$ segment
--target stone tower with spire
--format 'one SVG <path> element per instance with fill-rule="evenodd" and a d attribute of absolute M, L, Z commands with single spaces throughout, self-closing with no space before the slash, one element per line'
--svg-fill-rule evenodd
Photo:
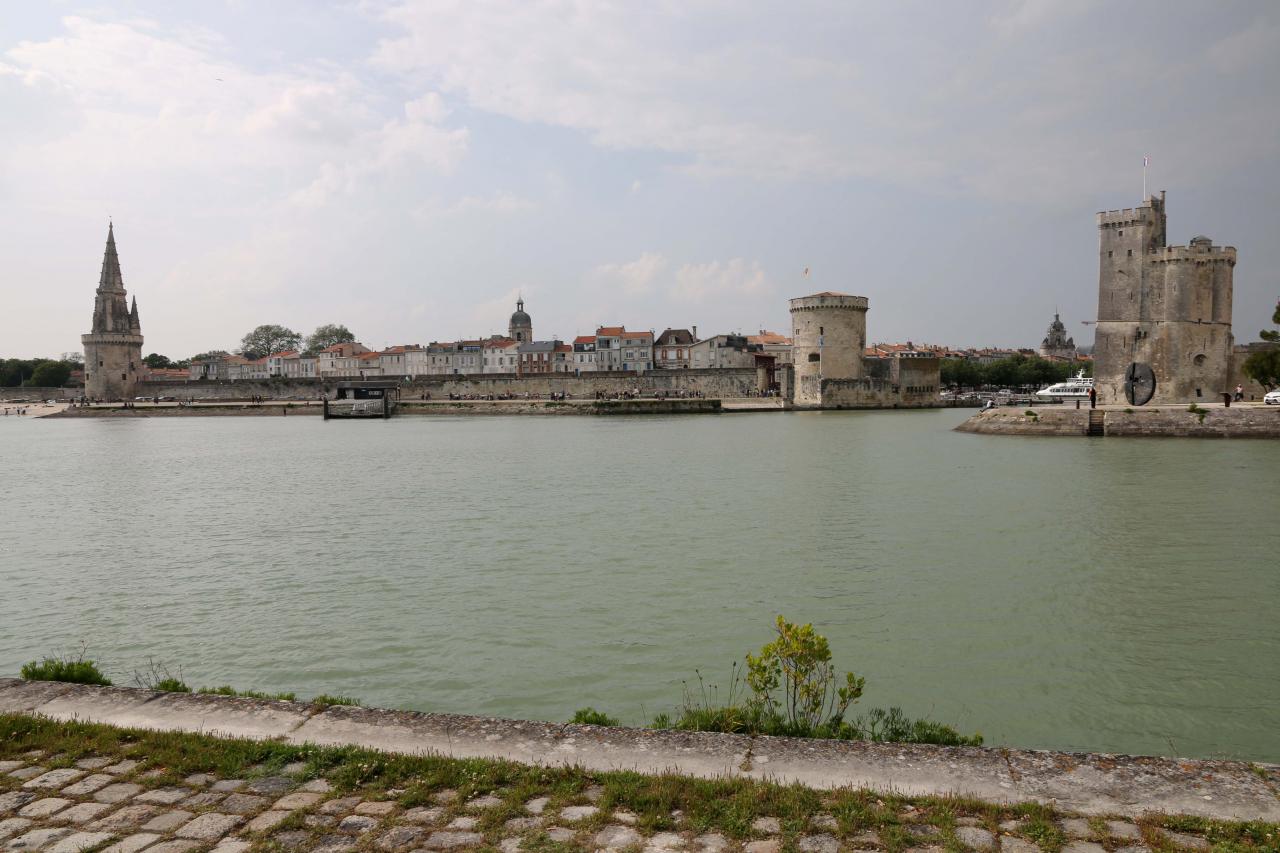
<path fill-rule="evenodd" d="M 99 284 L 96 294 L 91 333 L 82 335 L 85 363 L 85 393 L 88 397 L 106 400 L 124 400 L 135 396 L 142 360 L 142 337 L 136 297 L 130 307 L 124 286 L 113 231 L 110 223 Z"/>

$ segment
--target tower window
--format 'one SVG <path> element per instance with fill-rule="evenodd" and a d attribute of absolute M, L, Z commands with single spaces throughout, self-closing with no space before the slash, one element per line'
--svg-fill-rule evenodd
<path fill-rule="evenodd" d="M 1124 231 L 1123 230 L 1119 230 L 1117 235 L 1122 237 L 1124 235 Z"/>
<path fill-rule="evenodd" d="M 820 361 L 820 355 L 817 353 L 810 353 L 808 357 L 808 361 L 812 363 Z"/>
<path fill-rule="evenodd" d="M 1128 249 L 1127 252 L 1127 256 L 1131 257 L 1133 253 L 1132 250 L 1133 249 Z"/>
<path fill-rule="evenodd" d="M 819 331 L 820 336 L 825 334 L 824 329 L 824 327 L 820 326 Z"/>
<path fill-rule="evenodd" d="M 1113 251 L 1109 250 L 1108 252 L 1108 256 L 1109 258 L 1113 256 Z"/>

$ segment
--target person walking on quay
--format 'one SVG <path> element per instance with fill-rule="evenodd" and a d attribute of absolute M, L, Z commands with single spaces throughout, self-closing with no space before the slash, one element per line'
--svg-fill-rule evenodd
<path fill-rule="evenodd" d="M 1097 393 L 1095 388 L 1090 388 L 1089 393 L 1090 408 L 1095 410 L 1097 403 Z"/>
<path fill-rule="evenodd" d="M 1238 402 L 1243 401 L 1244 397 L 1242 385 L 1238 384 L 1235 389 L 1235 395 L 1234 399 Z"/>

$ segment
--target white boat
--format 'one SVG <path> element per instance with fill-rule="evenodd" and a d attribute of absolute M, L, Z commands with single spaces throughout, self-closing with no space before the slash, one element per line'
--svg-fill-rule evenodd
<path fill-rule="evenodd" d="M 1094 381 L 1092 377 L 1086 377 L 1082 369 L 1076 376 L 1063 382 L 1057 383 L 1035 392 L 1036 397 L 1045 400 L 1088 400 L 1090 391 L 1094 388 Z"/>

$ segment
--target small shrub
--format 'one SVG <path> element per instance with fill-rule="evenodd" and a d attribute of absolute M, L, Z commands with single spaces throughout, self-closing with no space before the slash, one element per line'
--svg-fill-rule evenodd
<path fill-rule="evenodd" d="M 827 639 L 815 632 L 811 624 L 796 626 L 779 615 L 776 621 L 777 639 L 761 648 L 760 656 L 747 655 L 747 683 L 768 713 L 783 715 L 788 722 L 812 728 L 827 720 L 839 722 L 849 705 L 861 696 L 865 681 L 850 672 L 845 673 L 844 684 L 838 685 Z M 781 698 L 775 698 L 774 692 L 781 689 Z"/>
<path fill-rule="evenodd" d="M 134 683 L 141 688 L 162 692 L 190 693 L 191 689 L 182 679 L 181 668 L 176 675 L 169 671 L 166 665 L 148 657 L 147 667 L 142 670 L 134 670 Z"/>
<path fill-rule="evenodd" d="M 232 697 L 282 701 L 294 701 L 297 695 L 292 692 L 285 692 L 270 694 L 261 691 L 247 690 L 241 691 L 226 685 L 216 687 L 202 687 L 194 691 L 199 694 L 231 696 Z"/>
<path fill-rule="evenodd" d="M 311 700 L 311 704 L 321 707 L 340 706 L 359 706 L 363 703 L 357 698 L 339 695 L 322 694 L 315 697 Z"/>
<path fill-rule="evenodd" d="M 95 661 L 83 658 L 83 648 L 77 658 L 45 656 L 41 661 L 32 661 L 22 666 L 20 675 L 26 680 L 63 682 L 104 686 L 109 686 L 113 683 L 97 668 Z"/>
<path fill-rule="evenodd" d="M 620 725 L 619 720 L 610 716 L 591 707 L 584 707 L 576 711 L 570 722 L 574 724 L 581 724 L 603 726 L 616 726 Z"/>
<path fill-rule="evenodd" d="M 192 692 L 190 687 L 180 680 L 176 678 L 166 678 L 155 683 L 152 689 L 162 692 L 189 693 Z"/>
<path fill-rule="evenodd" d="M 724 697 L 715 684 L 709 688 L 697 670 L 698 691 L 685 684 L 683 706 L 676 717 L 661 713 L 651 722 L 651 728 L 830 739 L 928 743 L 946 745 L 979 745 L 984 741 L 979 733 L 966 737 L 950 726 L 925 719 L 910 719 L 899 708 L 875 709 L 850 722 L 843 718 L 849 706 L 861 696 L 865 680 L 847 672 L 840 686 L 826 639 L 814 632 L 811 625 L 794 626 L 780 616 L 777 622 L 778 639 L 762 648 L 760 656 L 748 655 L 746 676 L 735 662 Z"/>
<path fill-rule="evenodd" d="M 1126 407 L 1123 411 L 1127 414 L 1133 414 L 1134 412 L 1135 411 L 1131 408 Z"/>

